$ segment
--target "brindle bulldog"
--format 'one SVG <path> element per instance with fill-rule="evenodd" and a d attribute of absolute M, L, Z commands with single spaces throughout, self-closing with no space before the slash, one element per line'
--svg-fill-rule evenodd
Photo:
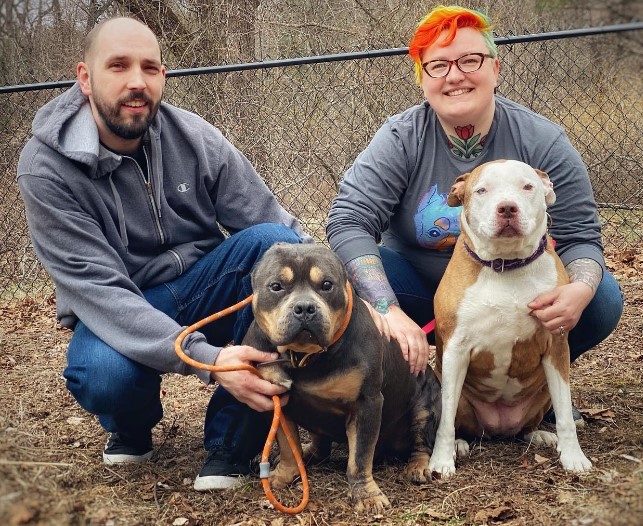
<path fill-rule="evenodd" d="M 440 416 L 440 385 L 431 367 L 417 377 L 411 374 L 397 342 L 387 340 L 379 332 L 366 305 L 352 293 L 343 264 L 333 252 L 321 245 L 280 243 L 268 250 L 252 273 L 254 320 L 243 343 L 265 351 L 280 352 L 280 360 L 259 366 L 261 377 L 289 388 L 291 394 L 283 412 L 302 452 L 297 425 L 307 430 L 312 440 L 303 453 L 305 462 L 318 462 L 330 456 L 332 442 L 348 443 L 347 476 L 356 510 L 378 513 L 391 504 L 372 477 L 373 458 L 392 457 L 408 460 L 405 470 L 407 479 L 420 483 L 430 480 L 429 461 Z M 296 461 L 282 431 L 276 436 L 280 447 L 280 461 L 270 476 L 272 488 L 281 488 L 292 482 L 298 474 Z"/>

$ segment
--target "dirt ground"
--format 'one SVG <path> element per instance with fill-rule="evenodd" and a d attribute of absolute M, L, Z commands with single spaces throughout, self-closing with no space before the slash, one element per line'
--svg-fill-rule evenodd
<path fill-rule="evenodd" d="M 151 463 L 140 466 L 105 467 L 100 454 L 107 438 L 94 417 L 82 411 L 66 390 L 61 376 L 69 333 L 55 325 L 53 305 L 28 302 L 0 307 L 0 525 L 273 525 L 485 525 L 642 525 L 643 519 L 643 251 L 631 249 L 608 254 L 609 265 L 621 283 L 626 299 L 625 312 L 617 331 L 597 348 L 581 357 L 572 368 L 572 395 L 588 422 L 579 432 L 579 442 L 596 467 L 588 474 L 577 475 L 563 472 L 552 449 L 536 449 L 520 441 L 480 441 L 473 443 L 470 457 L 459 462 L 456 477 L 417 486 L 404 480 L 400 466 L 378 465 L 374 475 L 392 503 L 391 509 L 376 517 L 354 514 L 349 502 L 345 475 L 345 451 L 339 450 L 327 464 L 308 468 L 311 492 L 309 506 L 296 517 L 272 510 L 257 478 L 235 491 L 197 493 L 191 484 L 206 455 L 202 448 L 202 421 L 211 390 L 195 379 L 168 375 L 163 383 L 165 417 L 154 431 L 155 452 Z M 296 506 L 301 499 L 301 484 L 276 494 L 285 505 Z"/>

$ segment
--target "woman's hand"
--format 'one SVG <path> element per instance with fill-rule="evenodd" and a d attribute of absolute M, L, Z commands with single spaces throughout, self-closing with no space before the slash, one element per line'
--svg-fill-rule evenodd
<path fill-rule="evenodd" d="M 575 282 L 559 286 L 552 290 L 541 294 L 527 305 L 531 310 L 530 315 L 536 318 L 552 333 L 558 333 L 562 330 L 568 333 L 576 326 L 583 311 L 594 296 L 594 292 L 590 286 L 583 282 Z"/>
<path fill-rule="evenodd" d="M 387 320 L 391 336 L 398 341 L 404 357 L 409 363 L 411 373 L 417 376 L 420 372 L 424 372 L 428 365 L 429 356 L 431 347 L 429 346 L 426 333 L 410 318 L 397 306 L 391 306 L 384 318 Z"/>

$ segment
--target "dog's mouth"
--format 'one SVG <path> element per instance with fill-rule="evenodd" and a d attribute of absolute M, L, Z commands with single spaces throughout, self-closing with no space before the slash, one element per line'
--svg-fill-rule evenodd
<path fill-rule="evenodd" d="M 500 225 L 496 233 L 496 237 L 506 238 L 510 238 L 522 236 L 522 232 L 514 223 L 509 222 Z"/>
<path fill-rule="evenodd" d="M 499 237 L 515 237 L 520 235 L 520 234 L 516 229 L 516 228 L 510 225 L 507 225 L 501 229 L 499 233 Z"/>
<path fill-rule="evenodd" d="M 327 346 L 329 342 L 328 338 L 322 330 L 317 330 L 307 326 L 289 331 L 280 338 L 275 344 L 281 348 L 287 348 L 297 352 L 308 353 L 318 352 Z"/>

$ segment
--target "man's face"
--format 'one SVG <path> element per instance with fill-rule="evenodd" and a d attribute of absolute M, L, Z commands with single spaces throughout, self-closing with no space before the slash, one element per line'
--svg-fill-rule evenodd
<path fill-rule="evenodd" d="M 426 99 L 437 114 L 442 123 L 452 127 L 473 124 L 479 124 L 485 121 L 489 114 L 493 115 L 493 93 L 498 81 L 499 63 L 497 58 L 486 58 L 478 71 L 467 73 L 461 71 L 453 63 L 447 76 L 442 78 L 431 78 L 422 70 L 422 86 Z M 422 64 L 431 60 L 455 60 L 469 53 L 489 53 L 485 40 L 480 32 L 472 28 L 459 28 L 452 42 L 444 48 L 439 45 L 446 37 L 445 31 L 433 45 L 424 50 L 421 56 Z"/>
<path fill-rule="evenodd" d="M 161 101 L 165 80 L 165 69 L 161 63 L 159 47 L 155 37 L 148 28 L 133 20 L 119 19 L 107 23 L 98 34 L 86 63 L 80 63 L 78 67 L 78 75 L 82 90 L 89 98 L 92 104 L 92 111 L 98 126 L 100 139 L 108 147 L 122 153 L 129 153 L 137 148 L 142 137 L 157 113 Z"/>

